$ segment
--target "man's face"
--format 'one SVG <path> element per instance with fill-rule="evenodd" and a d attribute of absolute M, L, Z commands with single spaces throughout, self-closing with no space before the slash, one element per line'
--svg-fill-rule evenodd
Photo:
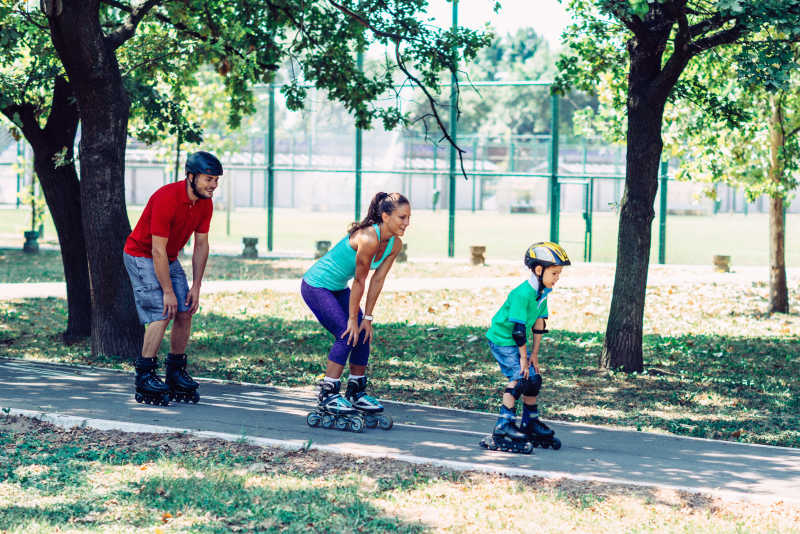
<path fill-rule="evenodd" d="M 215 190 L 218 186 L 219 180 L 219 176 L 214 176 L 200 173 L 200 174 L 195 175 L 194 188 L 194 193 L 201 198 L 208 199 L 212 198 Z"/>

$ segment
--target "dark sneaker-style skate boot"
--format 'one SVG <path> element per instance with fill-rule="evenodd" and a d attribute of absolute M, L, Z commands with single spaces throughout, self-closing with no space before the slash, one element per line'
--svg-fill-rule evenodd
<path fill-rule="evenodd" d="M 384 408 L 378 400 L 365 393 L 367 382 L 367 376 L 349 380 L 345 396 L 355 409 L 363 414 L 368 428 L 374 428 L 377 426 L 384 430 L 392 429 L 393 421 L 391 417 L 382 413 Z"/>
<path fill-rule="evenodd" d="M 554 431 L 551 429 L 537 417 L 531 418 L 527 424 L 523 424 L 520 429 L 526 436 L 526 439 L 531 442 L 534 447 L 539 446 L 546 448 L 552 447 L 555 451 L 561 448 L 561 443 L 559 439 L 554 436 Z"/>
<path fill-rule="evenodd" d="M 169 353 L 166 362 L 166 376 L 165 381 L 170 390 L 170 398 L 179 402 L 191 402 L 196 404 L 199 400 L 199 394 L 197 390 L 199 385 L 196 381 L 192 379 L 186 371 L 186 365 L 187 359 L 185 354 L 177 354 Z"/>
<path fill-rule="evenodd" d="M 318 404 L 315 410 L 307 414 L 307 422 L 311 427 L 321 426 L 325 428 L 334 428 L 345 431 L 363 432 L 365 424 L 364 419 L 348 400 L 340 394 L 341 383 L 338 381 L 334 383 L 323 381 L 319 384 Z"/>
<path fill-rule="evenodd" d="M 500 422 L 496 425 L 491 436 L 487 436 L 481 440 L 480 445 L 485 448 L 492 450 L 500 450 L 510 452 L 526 454 L 530 454 L 533 449 L 532 443 L 528 441 L 528 436 L 519 430 L 513 420 L 508 419 Z"/>
<path fill-rule="evenodd" d="M 136 376 L 135 381 L 135 399 L 137 403 L 142 403 L 166 406 L 169 406 L 170 395 L 169 388 L 159 377 L 157 373 L 158 364 L 156 358 L 140 358 L 135 361 Z"/>

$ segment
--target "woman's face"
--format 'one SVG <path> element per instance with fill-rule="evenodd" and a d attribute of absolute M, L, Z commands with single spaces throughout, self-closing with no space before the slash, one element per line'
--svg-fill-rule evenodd
<path fill-rule="evenodd" d="M 384 212 L 382 215 L 383 224 L 390 234 L 396 236 L 403 236 L 406 229 L 410 223 L 410 204 L 401 204 L 390 214 Z"/>

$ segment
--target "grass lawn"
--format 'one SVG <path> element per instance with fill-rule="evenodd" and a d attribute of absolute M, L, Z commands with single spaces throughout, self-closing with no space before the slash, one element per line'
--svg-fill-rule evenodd
<path fill-rule="evenodd" d="M 627 375 L 597 369 L 609 306 L 613 268 L 586 264 L 571 267 L 550 298 L 551 332 L 545 337 L 540 358 L 545 382 L 539 403 L 546 418 L 738 441 L 800 447 L 800 380 L 800 317 L 796 314 L 766 316 L 763 312 L 769 294 L 765 282 L 738 276 L 662 267 L 651 270 L 644 324 L 645 374 Z M 376 308 L 376 332 L 370 368 L 373 392 L 384 398 L 495 412 L 504 381 L 483 340 L 486 328 L 509 289 L 477 287 L 465 290 L 442 289 L 408 292 L 384 292 Z M 195 320 L 189 354 L 190 371 L 197 375 L 287 386 L 311 386 L 322 373 L 331 338 L 316 322 L 298 294 L 266 292 L 204 295 Z M 58 299 L 0 300 L 0 344 L 8 356 L 118 366 L 119 362 L 93 360 L 87 342 L 65 347 L 58 340 L 66 319 L 65 301 Z M 428 271 L 507 276 L 517 269 L 513 266 L 472 267 L 450 263 L 437 266 L 409 264 L 397 277 Z M 800 281 L 790 277 L 791 303 L 800 300 Z"/>
<path fill-rule="evenodd" d="M 732 255 L 732 265 L 768 265 L 768 216 L 764 214 L 719 214 L 714 216 L 682 216 L 672 215 L 667 218 L 667 244 L 666 257 L 668 263 L 710 265 L 712 254 Z M 545 214 L 514 214 L 486 211 L 481 212 L 457 211 L 455 221 L 455 256 L 468 259 L 470 245 L 487 245 L 487 259 L 518 259 L 530 243 L 549 238 L 549 216 Z M 342 237 L 353 216 L 352 212 L 306 212 L 289 209 L 276 209 L 274 221 L 274 251 L 312 254 L 316 240 L 330 240 L 335 243 Z M 259 236 L 259 251 L 266 252 L 266 215 L 263 209 L 239 208 L 228 217 L 225 211 L 215 211 L 210 234 L 212 251 L 242 252 L 242 236 Z M 446 257 L 448 248 L 448 211 L 413 210 L 411 222 L 403 242 L 408 244 L 409 258 Z M 617 213 L 594 213 L 592 261 L 612 262 L 616 259 Z M 22 248 L 23 232 L 29 228 L 30 213 L 25 209 L 7 209 L 0 212 L 0 246 Z M 575 260 L 583 259 L 585 223 L 580 213 L 561 212 L 560 240 Z M 800 214 L 786 214 L 786 260 L 788 266 L 800 267 L 800 247 L 796 232 L 800 231 Z M 658 257 L 658 218 L 653 223 L 651 262 L 656 262 Z M 45 243 L 57 244 L 56 234 L 48 215 L 45 224 Z M 131 207 L 128 211 L 131 224 L 135 226 L 143 207 Z"/>
<path fill-rule="evenodd" d="M 36 420 L 0 415 L 0 531 L 10 534 L 93 532 L 196 533 L 262 532 L 355 533 L 497 532 L 598 533 L 616 532 L 716 534 L 723 533 L 800 533 L 800 507 L 781 503 L 768 505 L 723 501 L 697 494 L 631 486 L 457 472 L 431 466 L 405 464 L 394 460 L 359 458 L 311 450 L 293 452 L 214 440 L 201 440 L 185 435 L 124 434 L 76 427 L 65 431 Z"/>

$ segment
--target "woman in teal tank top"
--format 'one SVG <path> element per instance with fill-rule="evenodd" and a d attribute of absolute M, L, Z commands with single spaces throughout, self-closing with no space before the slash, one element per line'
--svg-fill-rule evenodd
<path fill-rule="evenodd" d="M 367 414 L 367 423 L 374 422 L 383 408 L 376 400 L 365 394 L 367 381 L 366 372 L 369 356 L 369 345 L 372 335 L 372 313 L 387 274 L 402 246 L 401 238 L 410 222 L 410 202 L 401 194 L 380 192 L 372 199 L 366 217 L 360 222 L 353 223 L 348 232 L 330 251 L 316 262 L 304 275 L 301 287 L 301 294 L 319 322 L 334 336 L 334 343 L 329 352 L 325 378 L 320 385 L 318 410 L 309 414 L 309 424 L 326 424 L 325 415 L 350 417 L 358 411 Z M 349 357 L 350 374 L 345 397 L 340 396 L 341 383 L 340 379 Z M 366 300 L 363 314 L 359 306 L 366 291 Z M 371 269 L 375 270 L 367 289 L 366 280 Z M 351 289 L 346 285 L 353 279 Z"/>

